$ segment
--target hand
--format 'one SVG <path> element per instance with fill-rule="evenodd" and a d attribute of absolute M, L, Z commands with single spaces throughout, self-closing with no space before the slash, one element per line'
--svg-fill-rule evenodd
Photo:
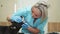
<path fill-rule="evenodd" d="M 22 22 L 22 18 L 19 16 L 13 16 L 12 15 L 11 20 L 16 22 L 18 23 L 21 23 Z"/>
<path fill-rule="evenodd" d="M 26 23 L 25 22 L 22 26 L 22 28 L 27 29 L 29 27 L 31 27 Z"/>
<path fill-rule="evenodd" d="M 7 15 L 7 21 L 10 22 L 10 16 L 11 18 L 10 14 L 8 17 Z"/>

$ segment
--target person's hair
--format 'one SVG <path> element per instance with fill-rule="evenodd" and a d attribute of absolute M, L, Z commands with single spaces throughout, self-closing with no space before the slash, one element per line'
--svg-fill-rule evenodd
<path fill-rule="evenodd" d="M 31 8 L 33 8 L 34 7 L 39 9 L 40 10 L 42 15 L 41 16 L 41 23 L 47 18 L 48 14 L 48 12 L 47 11 L 49 10 L 47 10 L 48 6 L 41 3 L 39 5 L 38 3 Z"/>

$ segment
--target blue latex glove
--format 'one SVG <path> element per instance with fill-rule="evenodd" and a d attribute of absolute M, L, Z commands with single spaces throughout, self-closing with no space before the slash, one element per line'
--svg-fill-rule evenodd
<path fill-rule="evenodd" d="M 22 28 L 27 29 L 29 27 L 31 27 L 26 23 L 25 22 L 22 26 Z"/>
<path fill-rule="evenodd" d="M 16 22 L 18 23 L 21 23 L 22 22 L 22 18 L 19 16 L 13 16 L 12 15 L 11 20 Z"/>

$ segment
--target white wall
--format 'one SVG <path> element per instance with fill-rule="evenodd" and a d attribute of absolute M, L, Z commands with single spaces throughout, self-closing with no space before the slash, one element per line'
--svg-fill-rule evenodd
<path fill-rule="evenodd" d="M 4 21 L 5 23 L 7 15 L 12 14 L 14 10 L 14 5 L 15 1 L 13 0 L 0 0 L 0 22 Z M 2 4 L 2 8 L 1 6 Z"/>
<path fill-rule="evenodd" d="M 17 9 L 22 8 L 28 6 L 32 6 L 40 0 L 16 0 L 17 8 Z"/>
<path fill-rule="evenodd" d="M 50 6 L 48 12 L 48 21 L 51 22 L 60 22 L 60 0 L 49 0 L 48 4 L 49 2 L 50 4 Z"/>

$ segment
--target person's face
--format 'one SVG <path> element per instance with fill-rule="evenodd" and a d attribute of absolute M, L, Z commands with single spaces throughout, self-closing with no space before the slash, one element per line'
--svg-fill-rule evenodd
<path fill-rule="evenodd" d="M 39 9 L 34 7 L 32 9 L 32 16 L 33 18 L 37 18 L 41 17 L 41 13 Z"/>

